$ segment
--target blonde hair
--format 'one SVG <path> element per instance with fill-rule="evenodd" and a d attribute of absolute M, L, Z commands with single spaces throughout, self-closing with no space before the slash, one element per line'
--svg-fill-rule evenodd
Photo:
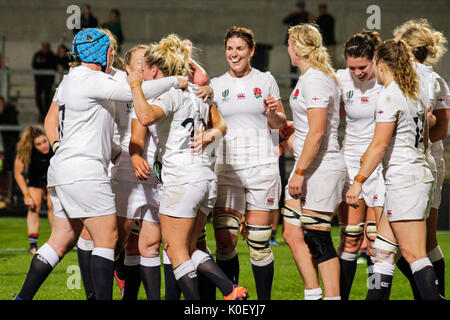
<path fill-rule="evenodd" d="M 331 67 L 330 60 L 327 50 L 322 44 L 322 37 L 317 26 L 313 24 L 301 24 L 289 28 L 288 32 L 293 45 L 295 53 L 299 56 L 303 57 L 306 61 L 310 63 L 312 67 L 321 71 L 333 78 L 336 83 L 339 83 L 335 73 L 335 70 Z"/>
<path fill-rule="evenodd" d="M 389 40 L 382 43 L 377 49 L 375 53 L 375 60 L 378 65 L 378 61 L 383 61 L 392 73 L 395 81 L 405 96 L 409 97 L 413 100 L 417 100 L 419 93 L 419 83 L 417 74 L 412 64 L 413 58 L 409 47 L 404 40 L 398 40 L 400 41 Z"/>
<path fill-rule="evenodd" d="M 415 19 L 407 21 L 393 31 L 394 36 L 401 36 L 411 48 L 413 55 L 419 62 L 432 65 L 438 62 L 447 51 L 446 45 L 448 41 L 442 33 L 432 28 L 432 27 L 426 19 Z"/>
<path fill-rule="evenodd" d="M 131 61 L 132 56 L 134 52 L 141 49 L 146 50 L 150 49 L 148 45 L 140 44 L 139 44 L 134 47 L 130 49 L 125 53 L 124 58 L 124 63 L 125 65 L 129 65 Z"/>
<path fill-rule="evenodd" d="M 34 139 L 43 135 L 45 136 L 45 133 L 42 127 L 38 125 L 31 125 L 26 128 L 22 134 L 20 139 L 17 144 L 17 155 L 24 164 L 26 168 L 30 162 L 32 150 L 34 146 Z"/>
<path fill-rule="evenodd" d="M 150 67 L 154 65 L 158 67 L 165 76 L 187 76 L 191 74 L 190 60 L 192 55 L 192 48 L 180 39 L 178 35 L 174 34 L 170 34 L 159 42 L 150 44 L 150 45 L 144 56 L 145 63 Z"/>

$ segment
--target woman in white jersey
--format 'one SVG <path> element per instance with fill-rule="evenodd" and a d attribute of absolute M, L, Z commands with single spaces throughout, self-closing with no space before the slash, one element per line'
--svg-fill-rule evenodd
<path fill-rule="evenodd" d="M 425 300 L 437 300 L 442 298 L 438 293 L 437 279 L 432 265 L 426 253 L 426 219 L 430 204 L 430 194 L 432 189 L 433 177 L 425 155 L 428 144 L 427 110 L 420 98 L 418 78 L 412 64 L 412 57 L 405 41 L 388 40 L 379 46 L 375 52 L 374 64 L 377 81 L 384 86 L 377 100 L 376 125 L 373 139 L 363 156 L 361 167 L 346 195 L 346 200 L 349 205 L 357 204 L 363 184 L 382 161 L 386 187 L 385 202 L 382 218 L 377 223 L 377 232 L 387 240 L 382 242 L 378 236 L 374 244 L 375 265 L 373 269 L 375 281 L 370 285 L 366 300 L 388 299 L 395 267 L 395 255 L 398 247 L 410 266 L 421 297 Z"/>
<path fill-rule="evenodd" d="M 323 280 L 325 299 L 340 299 L 339 286 L 339 262 L 331 237 L 331 221 L 334 213 L 342 199 L 342 191 L 345 180 L 345 163 L 339 147 L 337 130 L 339 122 L 339 90 L 335 73 L 329 63 L 329 58 L 326 48 L 322 46 L 322 38 L 317 27 L 311 24 L 300 24 L 289 29 L 288 51 L 292 65 L 299 67 L 301 75 L 290 98 L 290 103 L 293 114 L 295 133 L 293 148 L 296 162 L 290 176 L 286 192 L 285 207 L 283 211 L 285 221 L 283 235 L 291 249 L 296 263 L 305 283 L 305 299 L 320 299 L 322 295 L 317 275 L 316 264 Z"/>
<path fill-rule="evenodd" d="M 417 20 L 410 20 L 397 27 L 393 32 L 397 39 L 401 38 L 410 46 L 414 57 L 416 70 L 418 74 L 421 96 L 430 112 L 433 116 L 430 119 L 430 128 L 431 154 L 435 161 L 436 165 L 436 171 L 435 184 L 433 192 L 430 213 L 427 219 L 427 254 L 433 266 L 439 281 L 439 293 L 445 297 L 445 264 L 442 252 L 437 242 L 436 234 L 438 210 L 441 202 L 442 187 L 445 173 L 444 148 L 442 140 L 446 138 L 450 116 L 450 95 L 448 86 L 445 80 L 433 71 L 432 65 L 436 64 L 447 51 L 446 45 L 447 41 L 445 37 L 441 32 L 434 30 L 427 20 L 423 19 Z M 415 298 L 420 298 L 418 293 L 408 265 L 402 257 L 397 263 L 399 267 L 410 280 Z"/>
<path fill-rule="evenodd" d="M 347 171 L 344 194 L 353 182 L 353 178 L 360 168 L 360 159 L 372 140 L 375 124 L 374 116 L 377 97 L 382 87 L 377 82 L 372 61 L 376 47 L 382 42 L 377 31 L 363 31 L 354 35 L 345 43 L 344 52 L 347 65 L 347 69 L 338 70 L 336 74 L 339 80 L 339 86 L 341 93 L 341 117 L 345 116 L 346 121 L 345 134 L 342 148 Z M 365 236 L 368 246 L 368 254 L 369 278 L 372 264 L 371 257 L 371 247 L 376 235 L 376 213 L 380 218 L 384 201 L 384 182 L 381 170 L 381 163 L 364 185 L 357 207 L 350 207 L 343 201 L 339 209 L 339 222 L 341 231 L 340 244 L 338 248 L 338 253 L 340 264 L 340 291 L 342 300 L 348 300 L 357 265 L 358 253 Z"/>
<path fill-rule="evenodd" d="M 270 246 L 272 216 L 270 210 L 277 210 L 281 185 L 277 156 L 270 129 L 280 129 L 285 125 L 286 121 L 278 86 L 273 76 L 268 72 L 264 73 L 251 67 L 251 59 L 255 51 L 255 44 L 253 32 L 246 28 L 233 26 L 225 34 L 225 54 L 230 70 L 221 76 L 212 79 L 210 85 L 214 93 L 214 101 L 227 124 L 228 130 L 222 145 L 218 148 L 215 170 L 218 181 L 218 195 L 213 214 L 213 220 L 217 248 L 216 252 L 217 262 L 231 280 L 237 284 L 239 276 L 239 263 L 236 247 L 241 223 L 244 225 L 256 287 L 258 299 L 270 300 L 274 269 L 273 256 Z"/>
<path fill-rule="evenodd" d="M 130 87 L 123 81 L 118 81 L 103 72 L 111 66 L 115 52 L 110 45 L 110 38 L 103 32 L 92 27 L 78 32 L 73 41 L 73 55 L 80 65 L 76 67 L 65 77 L 58 90 L 60 146 L 52 159 L 48 173 L 51 200 L 54 204 L 55 214 L 54 224 L 50 238 L 38 251 L 33 260 L 23 287 L 16 299 L 32 299 L 43 282 L 56 265 L 75 244 L 84 224 L 94 240 L 91 264 L 95 295 L 97 299 L 112 299 L 112 285 L 114 262 L 114 250 L 117 239 L 117 227 L 114 198 L 107 173 L 107 169 L 111 156 L 113 127 L 114 121 L 110 101 L 130 101 L 132 97 Z M 142 85 L 147 97 L 158 95 L 171 87 L 178 86 L 181 79 L 174 78 Z"/>
<path fill-rule="evenodd" d="M 240 299 L 246 297 L 247 290 L 232 283 L 214 262 L 210 256 L 203 251 L 195 249 L 196 242 L 206 222 L 206 217 L 210 213 L 216 197 L 216 177 L 211 167 L 210 151 L 204 150 L 211 142 L 225 134 L 226 125 L 216 108 L 205 103 L 191 91 L 172 90 L 164 94 L 148 103 L 143 96 L 140 84 L 142 79 L 140 73 L 131 73 L 128 78 L 133 94 L 133 102 L 137 118 L 141 124 L 146 126 L 158 123 L 157 129 L 159 141 L 155 163 L 162 165 L 161 178 L 163 185 L 160 198 L 160 219 L 163 244 L 172 264 L 175 276 L 186 300 L 198 300 L 199 296 L 196 270 L 214 281 L 227 299 Z M 192 50 L 176 36 L 172 34 L 157 43 L 152 44 L 145 54 L 142 77 L 147 80 L 163 78 L 172 75 L 186 75 L 190 73 L 189 61 Z"/>

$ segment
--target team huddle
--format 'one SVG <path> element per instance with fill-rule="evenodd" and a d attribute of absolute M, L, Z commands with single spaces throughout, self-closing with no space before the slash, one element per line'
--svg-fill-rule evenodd
<path fill-rule="evenodd" d="M 298 67 L 301 74 L 289 99 L 293 120 L 286 118 L 278 85 L 274 77 L 250 66 L 256 47 L 253 32 L 245 27 L 231 27 L 225 34 L 224 44 L 229 70 L 220 76 L 210 79 L 207 73 L 193 58 L 194 45 L 172 34 L 151 45 L 139 45 L 129 50 L 122 59 L 116 55 L 117 43 L 108 31 L 92 28 L 81 30 L 73 39 L 71 69 L 59 85 L 45 121 L 45 131 L 54 152 L 48 171 L 48 185 L 54 213 L 51 237 L 36 252 L 17 300 L 31 300 L 57 264 L 75 245 L 87 299 L 112 300 L 114 276 L 122 284 L 122 300 L 136 300 L 142 281 L 148 300 L 161 300 L 161 246 L 163 250 L 165 300 L 178 300 L 182 294 L 186 300 L 215 300 L 217 287 L 227 301 L 248 299 L 248 290 L 239 284 L 239 262 L 236 248 L 240 233 L 247 242 L 258 299 L 271 300 L 275 260 L 270 244 L 273 216 L 282 206 L 283 236 L 291 251 L 305 287 L 304 300 L 348 300 L 356 270 L 358 253 L 363 241 L 367 241 L 369 256 L 369 287 L 366 300 L 388 300 L 396 264 L 408 276 L 415 299 L 444 300 L 444 259 L 436 239 L 436 224 L 444 173 L 443 143 L 450 118 L 450 94 L 447 84 L 431 67 L 445 54 L 446 38 L 425 20 L 409 20 L 394 30 L 394 39 L 382 41 L 377 32 L 364 30 L 352 36 L 344 45 L 347 68 L 334 72 L 317 26 L 313 24 L 300 24 L 289 29 L 288 52 L 292 66 Z M 290 152 L 296 160 L 285 189 L 284 203 L 280 205 L 282 187 L 278 161 L 282 152 Z M 216 244 L 215 260 L 206 244 L 205 225 L 211 214 Z M 331 235 L 331 220 L 338 214 L 341 233 L 338 249 L 334 247 Z M 345 136 L 341 147 L 338 141 L 338 128 L 341 117 L 346 119 Z M 118 275 L 117 261 L 123 258 L 123 268 Z"/>

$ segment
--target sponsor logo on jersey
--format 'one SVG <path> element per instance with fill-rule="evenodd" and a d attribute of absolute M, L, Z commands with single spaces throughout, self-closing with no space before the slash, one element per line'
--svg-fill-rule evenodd
<path fill-rule="evenodd" d="M 262 92 L 260 88 L 254 88 L 253 90 L 255 98 L 262 98 Z"/>
<path fill-rule="evenodd" d="M 297 100 L 299 95 L 299 90 L 298 87 L 295 91 L 293 98 L 293 100 Z"/>
<path fill-rule="evenodd" d="M 373 198 L 374 201 L 377 201 L 378 199 L 378 195 L 374 195 Z"/>
<path fill-rule="evenodd" d="M 267 204 L 272 205 L 274 204 L 274 198 L 267 198 Z"/>
<path fill-rule="evenodd" d="M 392 210 L 388 209 L 390 210 L 387 210 L 387 215 L 390 217 L 392 214 Z"/>
<path fill-rule="evenodd" d="M 369 98 L 367 97 L 361 97 L 361 103 L 369 103 Z"/>
<path fill-rule="evenodd" d="M 444 98 L 440 98 L 439 97 L 438 102 L 444 102 L 445 99 Z"/>
<path fill-rule="evenodd" d="M 238 93 L 237 96 L 238 99 L 245 99 L 246 97 L 244 93 Z"/>

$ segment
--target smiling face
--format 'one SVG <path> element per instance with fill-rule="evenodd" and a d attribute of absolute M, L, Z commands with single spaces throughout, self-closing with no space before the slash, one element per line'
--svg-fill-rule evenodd
<path fill-rule="evenodd" d="M 241 77 L 247 75 L 251 71 L 251 67 L 250 63 L 251 59 L 254 54 L 255 49 L 254 47 L 251 49 L 245 40 L 237 36 L 233 36 L 227 40 L 226 45 L 226 59 L 229 64 L 230 68 L 230 74 L 234 77 Z"/>
<path fill-rule="evenodd" d="M 41 136 L 36 137 L 33 142 L 34 146 L 40 153 L 44 154 L 48 154 L 50 150 L 50 146 L 47 138 L 45 135 L 41 135 Z"/>
<path fill-rule="evenodd" d="M 374 64 L 372 60 L 370 60 L 365 57 L 356 57 L 358 58 L 347 56 L 347 65 L 350 71 L 353 76 L 361 81 L 366 81 L 374 78 L 375 76 L 374 68 Z"/>

